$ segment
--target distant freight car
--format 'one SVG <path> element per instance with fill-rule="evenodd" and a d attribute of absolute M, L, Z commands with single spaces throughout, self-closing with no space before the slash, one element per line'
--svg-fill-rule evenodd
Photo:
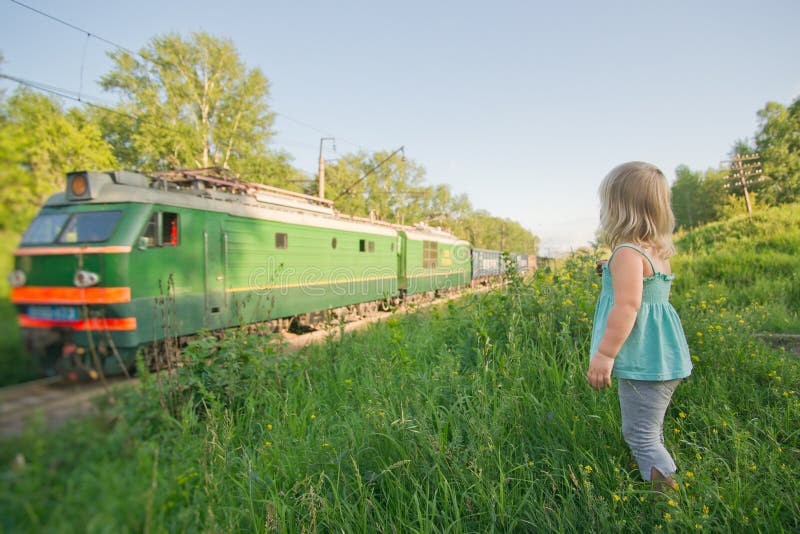
<path fill-rule="evenodd" d="M 473 248 L 471 253 L 472 257 L 472 279 L 474 283 L 485 284 L 491 280 L 501 275 L 503 271 L 502 256 L 501 251 Z"/>

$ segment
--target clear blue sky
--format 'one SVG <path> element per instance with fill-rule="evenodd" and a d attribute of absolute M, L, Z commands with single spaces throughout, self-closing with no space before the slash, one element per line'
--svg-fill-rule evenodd
<path fill-rule="evenodd" d="M 202 31 L 232 39 L 247 67 L 259 67 L 271 82 L 270 106 L 278 113 L 273 146 L 290 152 L 298 169 L 315 173 L 321 136 L 335 136 L 338 153 L 405 148 L 406 156 L 426 168 L 428 184 L 448 183 L 455 193 L 467 193 L 474 207 L 516 220 L 542 238 L 541 253 L 559 253 L 592 240 L 597 224 L 597 184 L 616 163 L 636 159 L 657 163 L 671 180 L 680 163 L 699 170 L 720 166 L 736 140 L 751 138 L 758 127 L 757 112 L 770 100 L 787 105 L 800 94 L 800 1 L 639 1 L 635 2 L 435 1 L 214 1 L 20 0 L 24 3 L 136 52 L 157 34 Z M 6 74 L 82 93 L 93 101 L 113 102 L 95 83 L 111 67 L 105 53 L 113 47 L 6 0 L 0 0 L 0 45 Z M 325 156 L 337 157 L 326 142 Z"/>

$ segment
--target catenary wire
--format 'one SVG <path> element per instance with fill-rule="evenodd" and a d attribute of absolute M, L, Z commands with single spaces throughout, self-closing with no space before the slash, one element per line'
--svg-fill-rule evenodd
<path fill-rule="evenodd" d="M 9 0 L 13 3 L 66 26 L 80 32 L 97 39 L 132 55 L 140 55 L 125 47 L 82 28 L 33 7 L 25 4 L 17 0 Z"/>

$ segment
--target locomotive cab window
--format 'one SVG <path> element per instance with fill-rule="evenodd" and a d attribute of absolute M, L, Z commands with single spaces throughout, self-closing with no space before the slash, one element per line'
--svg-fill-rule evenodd
<path fill-rule="evenodd" d="M 99 211 L 97 212 L 88 212 L 74 213 L 66 223 L 57 240 L 60 243 L 98 243 L 107 241 L 111 236 L 121 215 L 121 211 Z"/>
<path fill-rule="evenodd" d="M 61 231 L 70 215 L 63 213 L 55 214 L 43 214 L 38 216 L 33 220 L 21 239 L 21 243 L 26 245 L 43 244 L 53 243 Z"/>
<path fill-rule="evenodd" d="M 147 223 L 141 239 L 142 244 L 147 247 L 168 246 L 177 246 L 179 242 L 179 235 L 178 214 L 173 212 L 155 212 L 150 218 Z"/>
<path fill-rule="evenodd" d="M 178 246 L 178 213 L 163 212 L 162 215 L 162 244 L 166 246 Z"/>
<path fill-rule="evenodd" d="M 284 233 L 275 233 L 275 249 L 288 249 L 288 234 Z"/>
<path fill-rule="evenodd" d="M 33 220 L 22 238 L 21 243 L 25 245 L 59 243 L 98 243 L 106 241 L 111 237 L 121 215 L 121 211 L 95 211 L 91 212 L 46 214 L 40 215 Z"/>

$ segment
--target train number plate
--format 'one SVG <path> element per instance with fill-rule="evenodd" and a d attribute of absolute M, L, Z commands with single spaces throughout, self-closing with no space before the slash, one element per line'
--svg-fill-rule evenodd
<path fill-rule="evenodd" d="M 27 313 L 29 317 L 39 319 L 65 321 L 74 321 L 79 319 L 78 307 L 62 306 L 32 305 L 28 306 Z"/>

